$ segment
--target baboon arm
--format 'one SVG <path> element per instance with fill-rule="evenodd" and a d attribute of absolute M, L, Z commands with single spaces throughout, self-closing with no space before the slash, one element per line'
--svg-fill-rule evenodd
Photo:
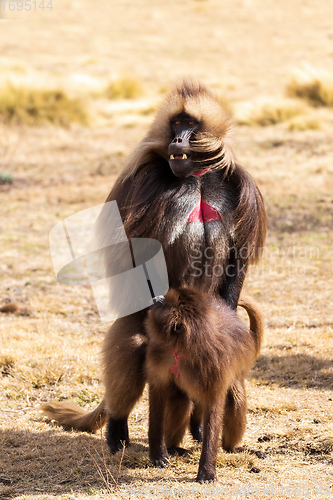
<path fill-rule="evenodd" d="M 234 310 L 236 310 L 246 274 L 247 269 L 248 265 L 246 264 L 243 265 L 241 261 L 234 256 L 230 254 L 229 259 L 227 266 L 227 275 L 224 283 L 220 291 L 220 295 L 230 307 Z"/>

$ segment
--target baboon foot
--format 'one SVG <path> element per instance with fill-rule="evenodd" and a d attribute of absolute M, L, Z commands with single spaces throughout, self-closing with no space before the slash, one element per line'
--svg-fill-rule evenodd
<path fill-rule="evenodd" d="M 216 481 L 217 480 L 216 471 L 214 467 L 204 467 L 199 469 L 198 474 L 196 478 L 196 482 L 203 483 L 212 483 Z"/>
<path fill-rule="evenodd" d="M 166 468 L 169 464 L 169 460 L 168 462 L 169 455 L 164 445 L 162 448 L 155 452 L 151 452 L 150 454 L 150 458 L 154 466 L 161 468 Z"/>
<path fill-rule="evenodd" d="M 108 423 L 107 432 L 107 442 L 109 446 L 112 455 L 119 450 L 123 449 L 123 447 L 129 445 L 129 439 L 127 419 L 126 418 L 120 419 L 116 419 L 111 416 Z"/>

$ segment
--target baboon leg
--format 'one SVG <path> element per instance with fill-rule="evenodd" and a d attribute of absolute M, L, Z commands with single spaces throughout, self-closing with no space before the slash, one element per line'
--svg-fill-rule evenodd
<path fill-rule="evenodd" d="M 192 404 L 187 395 L 176 386 L 175 384 L 171 383 L 168 388 L 165 412 L 165 440 L 167 448 L 170 454 L 176 453 L 183 454 L 186 450 L 179 448 L 189 422 L 191 408 Z"/>
<path fill-rule="evenodd" d="M 203 435 L 202 450 L 200 458 L 198 474 L 197 475 L 196 481 L 201 483 L 206 482 L 212 482 L 216 481 L 216 461 L 222 422 L 222 404 L 217 402 L 213 407 L 204 411 L 203 426 Z"/>
<path fill-rule="evenodd" d="M 129 438 L 128 429 L 127 418 L 121 418 L 115 419 L 117 418 L 110 417 L 108 422 L 107 429 L 107 442 L 110 448 L 112 454 L 116 453 L 116 452 L 129 444 Z"/>
<path fill-rule="evenodd" d="M 202 441 L 202 410 L 197 403 L 195 403 L 191 414 L 190 421 L 190 431 L 192 435 L 192 437 L 199 443 L 203 442 Z"/>
<path fill-rule="evenodd" d="M 168 466 L 168 457 L 169 457 L 164 438 L 164 418 L 167 395 L 167 388 L 160 387 L 156 387 L 151 384 L 149 388 L 149 429 L 148 434 L 150 459 L 155 466 L 162 468 Z"/>
<path fill-rule="evenodd" d="M 127 418 L 133 407 L 142 394 L 146 380 L 144 367 L 147 339 L 144 333 L 143 321 L 145 316 L 145 312 L 140 312 L 117 320 L 111 327 L 105 339 L 103 351 L 104 370 L 105 400 L 106 409 L 109 415 L 107 438 L 111 453 L 123 448 L 123 444 L 127 445 L 129 441 Z"/>
<path fill-rule="evenodd" d="M 226 451 L 233 451 L 235 446 L 240 442 L 244 434 L 246 426 L 247 400 L 244 381 L 245 380 L 236 380 L 229 388 L 227 394 L 223 417 L 222 446 Z"/>

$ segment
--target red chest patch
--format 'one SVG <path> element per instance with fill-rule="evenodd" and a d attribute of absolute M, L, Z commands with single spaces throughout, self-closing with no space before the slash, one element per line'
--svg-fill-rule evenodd
<path fill-rule="evenodd" d="M 182 355 L 181 353 L 176 350 L 173 351 L 173 352 L 175 359 L 175 364 L 170 367 L 169 370 L 176 378 L 179 378 L 181 374 L 180 370 L 179 361 L 179 360 Z"/>
<path fill-rule="evenodd" d="M 222 220 L 221 216 L 217 209 L 216 209 L 207 203 L 201 200 L 200 204 L 197 205 L 190 214 L 187 222 L 209 222 L 218 220 Z"/>

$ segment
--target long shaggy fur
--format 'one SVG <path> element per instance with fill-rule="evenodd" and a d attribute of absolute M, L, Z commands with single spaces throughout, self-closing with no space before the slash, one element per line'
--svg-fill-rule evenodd
<path fill-rule="evenodd" d="M 170 289 L 166 296 L 164 304 L 155 306 L 149 312 L 146 323 L 149 340 L 147 351 L 146 366 L 150 390 L 150 416 L 149 431 L 150 455 L 154 464 L 162 466 L 166 463 L 168 448 L 178 448 L 188 423 L 179 417 L 183 414 L 189 416 L 189 401 L 193 401 L 201 408 L 204 425 L 203 432 L 203 445 L 197 481 L 216 480 L 215 464 L 219 435 L 223 426 L 224 446 L 228 449 L 232 449 L 242 437 L 245 427 L 246 396 L 244 390 L 244 379 L 254 363 L 260 349 L 263 332 L 262 320 L 256 308 L 248 300 L 240 303 L 248 312 L 250 319 L 250 330 L 241 322 L 235 312 L 221 300 L 211 299 L 197 290 L 185 287 L 178 289 Z M 165 409 L 171 406 L 175 385 L 178 389 L 178 400 L 176 405 L 174 418 L 165 417 Z M 177 371 L 171 368 L 177 356 Z M 177 435 L 178 442 L 167 440 Z M 181 406 L 181 392 L 183 397 Z"/>
<path fill-rule="evenodd" d="M 218 300 L 222 297 L 232 309 L 236 309 L 248 265 L 257 260 L 265 240 L 266 220 L 264 205 L 260 192 L 253 178 L 235 161 L 230 144 L 231 119 L 229 111 L 219 103 L 213 93 L 202 84 L 184 80 L 167 95 L 146 135 L 131 155 L 126 167 L 117 180 L 106 201 L 116 200 L 128 238 L 154 238 L 160 241 L 164 249 L 170 287 L 191 286 Z M 147 339 L 144 323 L 148 311 L 143 311 L 114 322 L 105 339 L 103 353 L 105 396 L 103 406 L 87 415 L 67 403 L 48 406 L 48 415 L 62 424 L 80 429 L 93 430 L 105 422 L 105 415 L 109 414 L 108 439 L 112 452 L 122 448 L 122 441 L 128 441 L 126 420 L 132 408 L 141 395 L 146 381 L 146 374 L 144 369 Z M 191 154 L 196 171 L 210 167 L 210 171 L 198 178 L 192 175 L 182 179 L 173 175 L 168 160 L 168 146 L 173 139 L 171 123 L 179 113 L 188 113 L 199 125 L 190 142 Z M 104 250 L 104 259 L 107 277 L 114 271 L 114 252 L 108 253 L 109 210 L 102 210 L 97 226 L 96 235 L 100 248 Z M 221 220 L 204 223 L 188 223 L 189 215 L 202 200 L 211 205 L 221 215 Z M 244 389 L 241 381 L 228 391 L 227 402 L 235 413 L 244 414 L 244 408 L 239 402 Z M 196 255 L 200 255 L 200 272 L 207 265 L 215 269 L 221 269 L 220 273 L 195 272 L 193 264 Z M 192 433 L 198 436 L 198 421 L 195 410 L 190 424 Z M 209 258 L 204 252 L 209 248 Z M 176 435 L 171 440 L 179 440 Z"/>
<path fill-rule="evenodd" d="M 40 408 L 49 419 L 53 420 L 66 427 L 73 428 L 83 431 L 90 432 L 95 432 L 106 424 L 108 416 L 105 410 L 105 404 L 104 399 L 97 408 L 91 412 L 88 412 L 76 405 L 69 402 L 63 403 L 58 403 L 56 402 L 43 404 Z"/>

